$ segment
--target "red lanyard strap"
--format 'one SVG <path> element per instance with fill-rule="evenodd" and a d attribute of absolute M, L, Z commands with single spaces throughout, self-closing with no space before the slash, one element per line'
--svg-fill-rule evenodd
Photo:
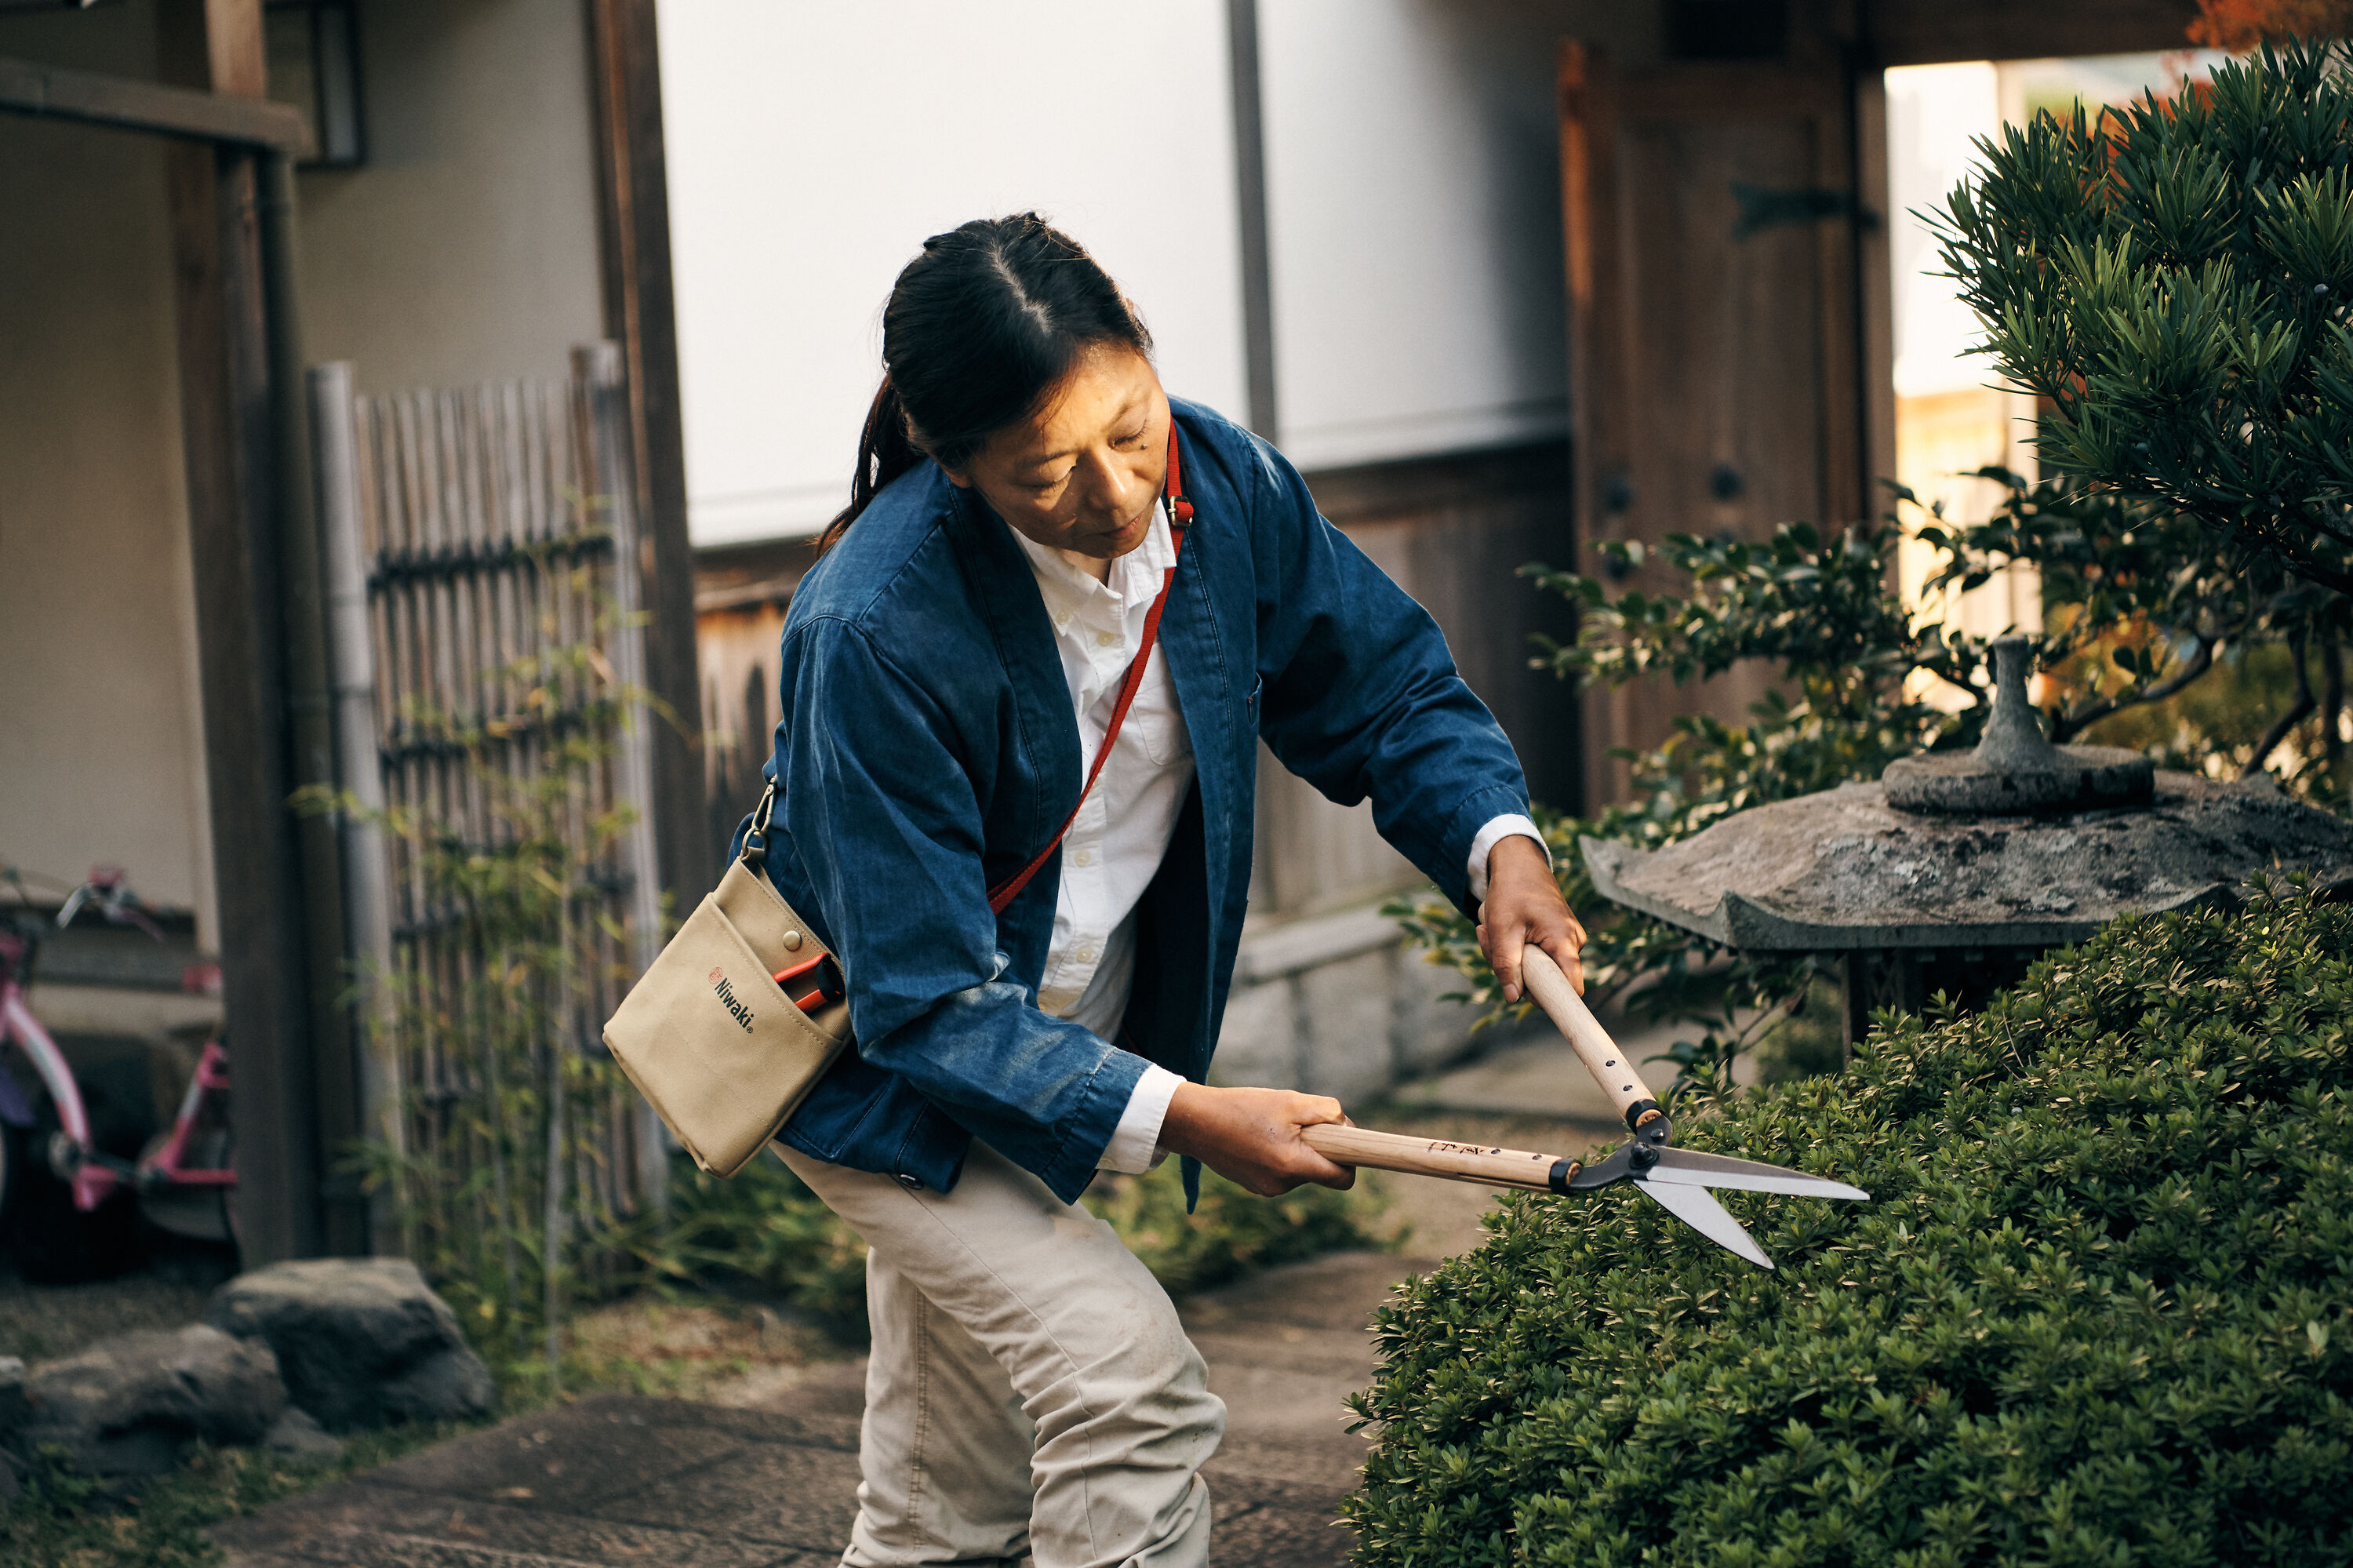
<path fill-rule="evenodd" d="M 1001 914 L 1056 852 L 1091 793 L 1108 759 L 1125 718 L 1139 690 L 1155 645 L 1161 619 L 1177 568 L 1172 563 L 1148 611 L 1138 650 L 1124 674 L 1114 709 L 1077 802 L 1048 843 L 1018 873 L 989 890 L 988 903 L 993 914 Z M 1182 490 L 1176 425 L 1172 412 L 1165 495 L 1172 516 L 1174 552 L 1180 556 L 1187 525 L 1192 521 L 1193 507 Z"/>

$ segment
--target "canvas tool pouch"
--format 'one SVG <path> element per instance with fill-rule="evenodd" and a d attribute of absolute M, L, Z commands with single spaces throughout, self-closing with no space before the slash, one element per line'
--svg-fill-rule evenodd
<path fill-rule="evenodd" d="M 807 1012 L 771 977 L 826 954 L 811 931 L 757 869 L 776 794 L 773 783 L 765 793 L 742 853 L 636 983 L 605 1028 L 604 1039 L 615 1060 L 702 1169 L 724 1178 L 735 1174 L 776 1134 L 851 1037 L 848 1003 L 838 999 Z"/>

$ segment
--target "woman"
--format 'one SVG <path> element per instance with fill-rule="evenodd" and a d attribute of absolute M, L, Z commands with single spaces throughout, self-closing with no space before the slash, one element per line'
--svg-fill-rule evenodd
<path fill-rule="evenodd" d="M 1250 878 L 1257 744 L 1344 804 L 1370 796 L 1380 832 L 1468 909 L 1484 905 L 1482 939 L 1513 997 L 1524 943 L 1541 943 L 1574 977 L 1582 933 L 1559 897 L 1506 739 L 1455 673 L 1435 623 L 1319 515 L 1297 473 L 1273 450 L 1210 411 L 1163 393 L 1137 314 L 1086 252 L 1031 214 L 935 235 L 900 275 L 883 316 L 886 376 L 864 427 L 851 498 L 797 591 L 782 636 L 783 719 L 766 773 L 781 786 L 765 871 L 842 961 L 856 1040 L 779 1135 L 786 1162 L 867 1241 L 873 1340 L 850 1565 L 1036 1560 L 1039 1566 L 1204 1563 L 1211 1510 L 1198 1471 L 1218 1445 L 1225 1415 L 1166 1295 L 1109 1229 L 1073 1203 L 1097 1169 L 1139 1171 L 1171 1151 L 1261 1194 L 1354 1180 L 1303 1142 L 1302 1128 L 1345 1119 L 1328 1097 L 1204 1084 L 1230 979 Z"/>

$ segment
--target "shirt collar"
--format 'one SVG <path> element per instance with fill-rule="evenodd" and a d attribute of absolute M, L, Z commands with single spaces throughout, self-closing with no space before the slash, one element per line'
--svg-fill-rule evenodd
<path fill-rule="evenodd" d="M 1092 605 L 1128 608 L 1155 597 L 1176 556 L 1165 504 L 1156 502 L 1145 538 L 1136 548 L 1112 560 L 1108 583 L 1098 581 L 1090 572 L 1072 564 L 1061 552 L 1038 543 L 1007 524 L 1008 531 L 1029 562 L 1049 610 L 1057 622 Z"/>

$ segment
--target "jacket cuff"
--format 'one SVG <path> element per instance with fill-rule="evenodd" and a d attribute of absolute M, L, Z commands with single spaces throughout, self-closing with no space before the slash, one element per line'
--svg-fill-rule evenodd
<path fill-rule="evenodd" d="M 1468 858 L 1469 893 L 1473 906 L 1483 906 L 1489 885 L 1489 858 L 1495 845 L 1507 837 L 1521 836 L 1534 841 L 1550 866 L 1551 853 L 1537 825 L 1526 814 L 1510 813 L 1496 816 L 1481 828 L 1473 839 Z"/>
<path fill-rule="evenodd" d="M 1054 1161 L 1037 1173 L 1061 1202 L 1074 1203 L 1102 1165 L 1117 1127 L 1150 1063 L 1137 1054 L 1111 1046 L 1089 1079 Z"/>
<path fill-rule="evenodd" d="M 1440 885 L 1464 913 L 1476 920 L 1479 900 L 1472 892 L 1470 872 L 1472 849 L 1482 830 L 1502 816 L 1525 816 L 1529 806 L 1520 791 L 1505 785 L 1493 785 L 1470 795 L 1449 821 L 1442 835 L 1445 866 L 1461 869 L 1461 880 Z"/>

